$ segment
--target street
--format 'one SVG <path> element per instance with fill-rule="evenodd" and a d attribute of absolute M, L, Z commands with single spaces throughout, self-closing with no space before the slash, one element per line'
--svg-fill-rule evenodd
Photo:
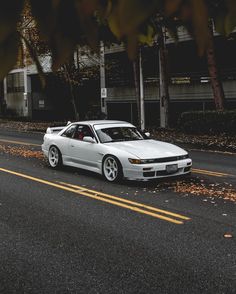
<path fill-rule="evenodd" d="M 1 130 L 0 135 L 0 256 L 1 260 L 0 273 L 0 293 L 149 293 L 201 293 L 228 294 L 236 292 L 236 191 L 236 155 L 194 150 L 188 150 L 193 161 L 193 171 L 191 177 L 144 182 L 124 181 L 117 184 L 107 182 L 100 176 L 90 172 L 67 167 L 56 170 L 49 168 L 41 152 L 41 147 L 43 134 L 32 134 Z"/>

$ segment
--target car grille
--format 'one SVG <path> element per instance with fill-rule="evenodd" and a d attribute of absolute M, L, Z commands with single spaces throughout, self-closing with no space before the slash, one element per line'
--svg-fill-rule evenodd
<path fill-rule="evenodd" d="M 153 163 L 163 163 L 177 161 L 189 158 L 189 155 L 184 155 L 180 156 L 169 157 L 163 158 L 158 158 L 153 160 Z"/>
<path fill-rule="evenodd" d="M 144 172 L 143 175 L 145 177 L 154 177 L 155 175 L 155 171 L 151 172 Z"/>

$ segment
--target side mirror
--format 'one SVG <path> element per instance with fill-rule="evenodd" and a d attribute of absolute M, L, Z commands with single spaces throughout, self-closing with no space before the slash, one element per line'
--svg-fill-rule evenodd
<path fill-rule="evenodd" d="M 149 138 L 151 135 L 149 132 L 145 132 L 145 135 Z"/>
<path fill-rule="evenodd" d="M 96 140 L 93 138 L 89 136 L 85 136 L 84 138 L 83 136 L 83 141 L 90 143 L 96 143 Z"/>

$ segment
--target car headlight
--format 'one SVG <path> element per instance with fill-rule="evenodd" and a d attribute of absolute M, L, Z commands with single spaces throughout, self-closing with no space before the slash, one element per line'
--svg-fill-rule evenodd
<path fill-rule="evenodd" d="M 129 162 L 132 164 L 141 164 L 142 163 L 140 159 L 136 159 L 128 158 Z"/>
<path fill-rule="evenodd" d="M 155 159 L 145 159 L 140 161 L 142 162 L 140 163 L 144 164 L 155 163 Z"/>
<path fill-rule="evenodd" d="M 144 160 L 138 159 L 134 159 L 130 158 L 128 159 L 131 164 L 141 164 L 154 163 L 155 161 L 155 159 L 142 159 Z"/>

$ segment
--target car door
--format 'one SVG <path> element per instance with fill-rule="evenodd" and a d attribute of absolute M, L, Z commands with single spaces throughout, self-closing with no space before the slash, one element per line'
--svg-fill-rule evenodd
<path fill-rule="evenodd" d="M 57 138 L 57 144 L 60 150 L 63 157 L 63 161 L 66 165 L 67 162 L 70 162 L 70 156 L 68 148 L 70 144 L 70 141 L 73 136 L 77 126 L 78 125 L 74 124 L 70 126 Z"/>
<path fill-rule="evenodd" d="M 79 167 L 81 167 L 92 170 L 100 168 L 99 162 L 99 158 L 102 156 L 99 153 L 100 147 L 96 140 L 93 132 L 89 126 L 80 124 L 78 124 L 73 137 L 70 141 L 69 148 L 69 152 L 72 160 L 74 164 L 75 164 Z M 84 136 L 85 137 L 91 137 L 95 139 L 95 143 L 92 143 L 83 141 Z"/>

